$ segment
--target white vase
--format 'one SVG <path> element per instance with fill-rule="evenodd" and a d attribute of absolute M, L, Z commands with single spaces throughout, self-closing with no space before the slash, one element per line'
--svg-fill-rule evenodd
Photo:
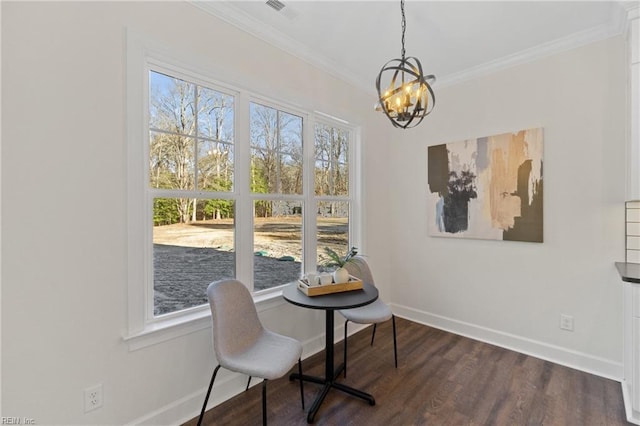
<path fill-rule="evenodd" d="M 333 276 L 335 284 L 336 283 L 345 283 L 349 281 L 349 273 L 347 269 L 345 268 L 339 268 L 333 272 Z"/>

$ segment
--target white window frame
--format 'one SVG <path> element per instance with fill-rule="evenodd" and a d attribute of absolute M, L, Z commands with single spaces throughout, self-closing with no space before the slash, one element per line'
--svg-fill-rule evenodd
<path fill-rule="evenodd" d="M 303 207 L 303 212 L 307 208 L 306 204 L 307 190 L 305 183 L 308 178 L 308 166 L 309 146 L 308 131 L 312 118 L 308 112 L 292 106 L 256 95 L 249 94 L 247 109 L 251 103 L 257 104 L 283 112 L 302 117 L 303 168 L 303 194 L 261 193 L 251 193 L 248 183 L 246 187 L 249 192 L 249 208 L 251 212 L 251 216 L 246 227 L 249 231 L 246 239 L 241 242 L 248 251 L 244 259 L 250 259 L 246 269 L 248 273 L 245 282 L 250 284 L 255 299 L 262 300 L 279 296 L 282 290 L 279 286 L 257 291 L 253 290 L 254 270 L 254 260 L 253 256 L 254 242 L 253 238 L 255 227 L 253 210 L 255 201 L 261 200 L 280 201 L 300 201 Z M 302 236 L 302 255 L 303 267 L 305 271 L 310 269 L 307 265 L 307 258 L 305 249 L 307 245 L 308 233 L 305 219 L 307 215 L 303 213 Z M 251 161 L 250 136 L 247 140 L 247 162 Z M 250 113 L 248 117 L 247 132 L 250 128 Z"/>
<path fill-rule="evenodd" d="M 218 83 L 207 79 L 187 70 L 179 68 L 173 64 L 169 64 L 149 56 L 145 62 L 145 70 L 143 96 L 144 125 L 146 129 L 143 142 L 145 160 L 143 166 L 143 173 L 146 178 L 144 211 L 146 212 L 142 226 L 147 234 L 145 239 L 148 247 L 152 247 L 153 236 L 151 231 L 153 227 L 152 213 L 153 199 L 158 198 L 223 199 L 234 201 L 234 206 L 238 204 L 238 193 L 235 183 L 236 172 L 235 168 L 236 150 L 236 132 L 237 102 L 240 92 L 222 86 Z M 193 190 L 171 189 L 161 189 L 149 188 L 149 149 L 150 145 L 149 134 L 151 128 L 145 124 L 150 122 L 149 111 L 149 75 L 151 71 L 171 76 L 201 87 L 205 87 L 230 96 L 234 97 L 234 135 L 233 144 L 234 171 L 233 190 L 225 192 L 205 191 L 198 189 Z M 201 311 L 210 309 L 205 304 L 157 316 L 154 315 L 155 304 L 154 297 L 154 279 L 147 278 L 145 284 L 145 322 L 149 324 L 165 322 L 175 317 L 180 317 Z M 153 265 L 153 249 L 145 251 L 145 262 L 147 274 L 149 274 L 149 265 Z M 198 170 L 195 166 L 194 184 L 198 179 Z M 194 139 L 198 140 L 202 137 L 188 136 Z M 234 246 L 239 242 L 235 238 Z M 197 113 L 194 118 L 197 123 Z"/>
<path fill-rule="evenodd" d="M 126 123 L 128 247 L 127 255 L 128 271 L 128 327 L 124 337 L 131 351 L 210 327 L 210 310 L 207 304 L 154 317 L 153 312 L 153 280 L 151 275 L 153 260 L 151 216 L 150 211 L 155 191 L 148 189 L 148 109 L 149 71 L 154 70 L 220 91 L 234 96 L 234 183 L 232 192 L 206 193 L 206 197 L 233 199 L 235 203 L 235 225 L 236 277 L 248 285 L 253 282 L 253 204 L 256 199 L 300 200 L 306 211 L 314 212 L 318 199 L 350 202 L 349 242 L 356 247 L 361 240 L 360 175 L 360 128 L 322 113 L 308 111 L 255 93 L 251 90 L 216 81 L 206 67 L 194 64 L 194 58 L 185 56 L 128 29 L 127 40 L 125 77 L 126 81 L 125 108 Z M 303 194 L 254 194 L 250 192 L 249 178 L 250 162 L 250 101 L 303 117 L 303 153 L 304 159 Z M 313 176 L 315 139 L 314 131 L 316 122 L 349 130 L 351 140 L 349 150 L 349 197 L 315 197 Z M 303 215 L 303 262 L 304 272 L 315 270 L 317 251 L 316 243 L 317 231 L 315 214 Z M 282 304 L 281 286 L 253 293 L 259 312 Z"/>
<path fill-rule="evenodd" d="M 332 127 L 339 127 L 349 131 L 349 149 L 347 158 L 349 169 L 348 184 L 349 182 L 348 196 L 316 196 L 315 191 L 315 183 L 313 177 L 315 173 L 308 173 L 311 178 L 309 192 L 312 211 L 317 211 L 317 202 L 349 202 L 349 233 L 348 238 L 351 245 L 361 248 L 358 244 L 362 242 L 360 225 L 362 217 L 360 204 L 359 202 L 361 193 L 358 176 L 360 176 L 360 137 L 359 128 L 346 122 L 322 113 L 315 112 L 312 130 L 313 146 L 310 155 L 310 166 L 313 171 L 315 167 L 315 124 L 321 124 Z M 314 222 L 308 226 L 313 230 L 309 233 L 311 238 L 309 250 L 314 261 L 306 271 L 315 271 L 317 267 L 317 240 L 316 214 L 309 215 L 308 220 Z"/>

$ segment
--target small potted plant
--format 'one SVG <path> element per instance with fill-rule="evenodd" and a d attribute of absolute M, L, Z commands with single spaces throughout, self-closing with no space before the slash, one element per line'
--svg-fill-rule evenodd
<path fill-rule="evenodd" d="M 324 250 L 328 258 L 327 260 L 323 262 L 323 266 L 329 268 L 335 267 L 337 268 L 333 273 L 333 279 L 335 283 L 345 283 L 349 281 L 349 272 L 344 266 L 353 261 L 353 259 L 357 254 L 357 248 L 353 246 L 345 256 L 340 256 L 332 249 L 326 246 Z"/>

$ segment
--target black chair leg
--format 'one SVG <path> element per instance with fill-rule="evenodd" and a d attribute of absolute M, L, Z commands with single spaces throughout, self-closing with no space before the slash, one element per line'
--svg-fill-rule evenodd
<path fill-rule="evenodd" d="M 346 378 L 347 364 L 347 326 L 348 320 L 346 320 L 344 326 L 344 344 L 343 369 L 343 377 Z"/>
<path fill-rule="evenodd" d="M 298 371 L 300 378 L 299 383 L 300 381 L 300 391 L 301 397 L 302 407 L 303 411 L 305 407 L 304 402 L 303 379 L 302 381 L 302 369 L 301 360 L 299 357 L 298 364 Z"/>
<path fill-rule="evenodd" d="M 250 376 L 249 375 L 247 385 L 245 390 L 246 392 L 249 388 L 252 377 Z"/>
<path fill-rule="evenodd" d="M 372 333 L 371 346 L 373 346 L 375 335 L 377 324 L 378 323 L 374 323 L 373 331 Z"/>
<path fill-rule="evenodd" d="M 395 317 L 396 316 L 392 315 L 393 334 L 394 344 L 394 352 L 395 368 L 397 368 L 397 352 L 396 333 L 396 326 Z"/>
<path fill-rule="evenodd" d="M 262 401 L 263 421 L 263 426 L 267 426 L 267 420 L 266 405 L 267 407 L 266 398 L 266 391 L 267 379 L 263 379 L 262 394 Z"/>
<path fill-rule="evenodd" d="M 197 425 L 201 426 L 203 418 L 206 408 L 207 404 L 214 382 L 216 375 L 218 371 L 221 366 L 219 364 L 214 370 L 210 383 L 205 399 L 201 412 Z"/>

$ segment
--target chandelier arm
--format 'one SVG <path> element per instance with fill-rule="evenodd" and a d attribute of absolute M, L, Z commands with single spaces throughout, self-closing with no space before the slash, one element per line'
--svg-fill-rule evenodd
<path fill-rule="evenodd" d="M 385 92 L 386 96 L 382 96 L 380 92 L 378 97 L 382 100 L 386 98 L 389 98 L 403 90 L 402 86 L 399 86 Z M 419 83 L 427 85 L 429 84 L 425 82 L 421 82 L 419 78 L 415 80 L 405 83 L 408 84 L 412 84 Z"/>
<path fill-rule="evenodd" d="M 408 57 L 406 60 L 407 65 L 413 70 L 416 72 L 416 76 L 423 78 L 423 72 L 421 62 L 415 57 Z M 415 64 L 411 62 L 412 58 L 415 62 Z"/>
<path fill-rule="evenodd" d="M 406 74 L 412 75 L 418 79 L 422 79 L 420 74 L 415 70 L 408 68 L 404 68 L 401 66 L 392 66 L 384 68 L 381 70 L 384 71 L 396 70 L 396 74 L 403 72 Z M 410 81 L 406 81 L 405 83 L 411 83 Z"/>
<path fill-rule="evenodd" d="M 398 76 L 400 70 L 396 68 L 396 70 L 394 73 L 389 85 L 390 88 L 394 88 L 396 85 L 396 80 Z M 395 69 L 391 67 L 390 67 L 389 69 Z"/>
<path fill-rule="evenodd" d="M 392 68 L 386 68 L 385 71 L 393 70 L 395 69 L 396 71 L 389 85 L 390 87 L 394 87 L 395 83 L 395 81 L 397 78 L 397 74 L 404 71 L 406 73 L 413 75 L 411 72 L 407 72 L 407 70 L 403 70 L 402 68 L 394 67 Z M 412 84 L 416 82 L 420 81 L 419 76 L 415 75 L 416 79 L 414 80 L 405 82 L 405 84 Z M 401 86 L 399 86 L 388 92 L 391 94 L 397 92 Z"/>
<path fill-rule="evenodd" d="M 423 115 L 425 116 L 429 114 L 430 114 L 434 107 L 436 102 L 436 98 L 433 90 L 430 84 L 427 83 L 426 86 L 431 96 L 431 101 L 429 110 Z"/>
<path fill-rule="evenodd" d="M 392 123 L 395 127 L 401 127 L 394 119 L 389 113 L 387 109 L 386 109 L 383 105 L 382 110 L 387 117 Z"/>
<path fill-rule="evenodd" d="M 405 129 L 417 126 L 422 120 L 423 120 L 424 116 L 420 116 L 418 120 L 412 125 L 413 122 L 417 115 L 415 110 L 404 124 L 399 124 L 398 122 L 398 127 Z"/>

